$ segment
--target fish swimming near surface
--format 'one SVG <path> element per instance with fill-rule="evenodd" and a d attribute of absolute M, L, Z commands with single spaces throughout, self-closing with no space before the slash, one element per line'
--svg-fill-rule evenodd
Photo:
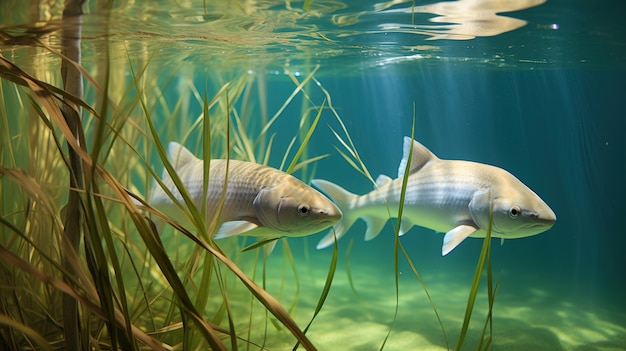
<path fill-rule="evenodd" d="M 228 176 L 227 187 L 217 223 L 219 228 L 213 238 L 218 239 L 238 235 L 247 235 L 260 237 L 266 239 L 288 236 L 303 236 L 319 232 L 333 225 L 341 218 L 342 214 L 335 204 L 322 194 L 291 175 L 273 168 L 251 162 L 235 160 L 228 160 Z M 227 160 L 221 159 L 210 159 L 209 181 L 206 198 L 203 198 L 203 161 L 195 157 L 188 149 L 177 143 L 171 142 L 168 148 L 168 158 L 198 209 L 202 209 L 202 203 L 206 200 L 206 211 L 205 218 L 208 222 L 218 210 L 225 183 Z M 181 224 L 188 224 L 189 220 L 181 208 L 156 184 L 151 193 L 148 203 Z M 185 207 L 182 196 L 165 169 L 162 179 L 165 185 L 174 196 L 176 201 Z"/>
<path fill-rule="evenodd" d="M 332 245 L 335 239 L 341 238 L 357 219 L 362 218 L 367 224 L 365 240 L 371 240 L 377 236 L 389 218 L 397 216 L 405 169 L 409 167 L 403 211 L 399 235 L 405 234 L 414 224 L 446 233 L 443 240 L 442 255 L 446 255 L 468 237 L 485 237 L 492 211 L 491 236 L 505 239 L 525 237 L 541 233 L 552 227 L 556 220 L 556 215 L 540 197 L 509 172 L 497 167 L 469 161 L 440 159 L 424 146 L 408 137 L 404 137 L 404 154 L 395 180 L 381 174 L 377 180 L 377 189 L 361 196 L 350 193 L 339 186 L 326 180 L 313 180 L 312 184 L 331 197 L 343 212 L 343 218 L 334 226 L 335 232 L 328 233 L 317 245 L 318 250 Z M 411 161 L 407 160 L 412 147 Z"/>

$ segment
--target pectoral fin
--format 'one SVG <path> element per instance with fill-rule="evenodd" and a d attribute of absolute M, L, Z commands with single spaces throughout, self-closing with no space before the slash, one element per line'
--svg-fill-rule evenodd
<path fill-rule="evenodd" d="M 241 220 L 242 221 L 233 221 L 225 222 L 220 228 L 215 235 L 213 239 L 220 239 L 235 236 L 237 235 L 254 236 L 261 238 L 274 238 L 281 235 L 276 230 L 266 227 L 250 222 Z"/>
<path fill-rule="evenodd" d="M 450 252 L 464 240 L 477 230 L 477 228 L 473 226 L 467 225 L 459 225 L 445 234 L 443 241 L 442 252 L 442 256 L 446 255 Z"/>
<path fill-rule="evenodd" d="M 220 239 L 233 236 L 242 234 L 249 235 L 247 232 L 260 227 L 257 224 L 247 221 L 240 220 L 242 221 L 233 221 L 225 222 L 219 229 L 215 235 L 213 239 Z"/>

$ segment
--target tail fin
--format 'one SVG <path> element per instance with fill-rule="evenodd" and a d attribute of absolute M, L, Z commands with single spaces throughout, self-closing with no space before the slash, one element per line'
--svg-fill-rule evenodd
<path fill-rule="evenodd" d="M 312 180 L 312 184 L 326 194 L 332 199 L 342 212 L 342 218 L 318 244 L 316 249 L 322 249 L 333 245 L 335 238 L 335 236 L 338 241 L 347 231 L 359 217 L 349 210 L 351 203 L 355 201 L 358 196 L 347 191 L 334 183 L 325 180 L 317 179 Z"/>

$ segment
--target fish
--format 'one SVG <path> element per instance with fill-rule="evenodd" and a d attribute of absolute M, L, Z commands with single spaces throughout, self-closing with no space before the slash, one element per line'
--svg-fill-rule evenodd
<path fill-rule="evenodd" d="M 170 142 L 168 146 L 168 158 L 198 210 L 206 202 L 205 221 L 209 221 L 219 212 L 214 240 L 240 235 L 253 236 L 265 239 L 288 237 L 303 236 L 319 232 L 332 226 L 340 220 L 342 213 L 336 205 L 320 192 L 291 175 L 274 168 L 252 162 L 238 160 L 210 159 L 208 190 L 203 198 L 203 161 L 195 156 L 183 146 L 175 142 Z M 182 225 L 190 225 L 190 220 L 185 213 L 186 208 L 182 195 L 165 169 L 162 178 L 163 185 L 173 194 L 175 202 L 170 198 L 159 184 L 155 184 L 149 196 L 148 203 Z M 220 201 L 226 183 L 226 189 L 224 199 L 220 209 Z M 226 170 L 228 166 L 228 179 L 225 183 Z"/>
<path fill-rule="evenodd" d="M 468 237 L 485 237 L 491 216 L 491 236 L 503 239 L 521 238 L 538 234 L 550 229 L 556 221 L 556 214 L 539 196 L 508 171 L 495 166 L 469 161 L 440 159 L 423 145 L 409 137 L 404 137 L 403 156 L 398 171 L 398 178 L 394 179 L 384 175 L 378 176 L 375 190 L 363 195 L 356 195 L 329 181 L 315 178 L 311 183 L 331 198 L 342 211 L 343 217 L 317 245 L 318 250 L 327 247 L 341 238 L 359 217 L 366 222 L 365 240 L 372 240 L 380 233 L 389 218 L 397 217 L 405 169 L 409 167 L 402 217 L 400 222 L 399 235 L 403 235 L 415 225 L 445 233 L 442 246 L 442 257 L 449 253 Z"/>

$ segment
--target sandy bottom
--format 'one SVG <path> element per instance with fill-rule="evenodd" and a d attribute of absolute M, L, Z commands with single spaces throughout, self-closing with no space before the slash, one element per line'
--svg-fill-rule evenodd
<path fill-rule="evenodd" d="M 462 325 L 475 266 L 469 265 L 465 271 L 448 272 L 437 270 L 420 272 L 441 319 L 441 326 L 422 286 L 408 266 L 401 268 L 397 300 L 393 265 L 380 264 L 377 260 L 362 256 L 351 258 L 349 274 L 344 260 L 339 261 L 328 299 L 306 334 L 319 350 L 379 350 L 390 330 L 397 305 L 397 317 L 385 345 L 384 350 L 441 350 L 454 349 Z M 590 307 L 562 298 L 556 285 L 541 284 L 528 277 L 515 276 L 515 272 L 505 272 L 494 305 L 492 350 L 626 350 L 626 315 L 622 309 L 609 305 L 596 304 Z M 329 254 L 318 254 L 296 262 L 299 275 L 295 278 L 290 266 L 283 256 L 273 254 L 266 266 L 266 289 L 287 308 L 296 303 L 292 315 L 301 328 L 305 327 L 312 317 L 326 279 L 330 258 Z M 271 350 L 292 350 L 295 339 L 285 330 L 279 330 L 271 323 L 267 323 L 261 307 L 256 306 L 253 321 L 237 329 L 240 334 L 250 333 L 251 339 Z M 463 349 L 475 350 L 479 343 L 487 312 L 486 286 L 482 284 Z M 355 289 L 350 288 L 350 275 Z"/>

